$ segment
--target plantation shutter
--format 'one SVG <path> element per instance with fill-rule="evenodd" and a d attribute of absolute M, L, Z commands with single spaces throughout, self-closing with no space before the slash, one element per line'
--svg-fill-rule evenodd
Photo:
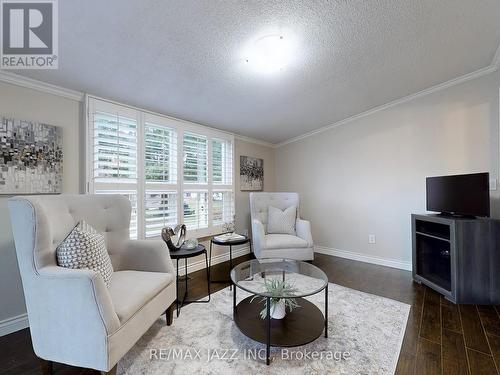
<path fill-rule="evenodd" d="M 145 238 L 151 237 L 160 236 L 162 228 L 166 226 L 174 227 L 178 224 L 177 219 L 178 218 L 177 211 L 177 193 L 174 191 L 169 192 L 161 191 L 147 191 L 145 199 Z"/>
<path fill-rule="evenodd" d="M 201 191 L 184 191 L 183 208 L 184 222 L 186 225 L 188 230 L 195 230 L 199 229 L 208 228 L 208 193 Z"/>
<path fill-rule="evenodd" d="M 207 161 L 208 157 L 207 137 L 187 132 L 184 135 L 183 144 L 184 166 L 184 183 L 199 184 L 206 184 L 208 181 L 208 165 Z"/>
<path fill-rule="evenodd" d="M 213 225 L 221 225 L 232 222 L 234 219 L 234 206 L 233 191 L 214 191 L 212 195 L 213 202 L 212 207 L 213 217 L 212 215 Z"/>
<path fill-rule="evenodd" d="M 227 140 L 215 139 L 215 137 L 212 141 L 212 168 L 213 178 L 212 182 L 216 185 L 232 185 L 233 167 L 233 162 L 232 145 L 231 141 Z"/>
<path fill-rule="evenodd" d="M 94 132 L 93 136 L 94 144 L 94 175 L 95 181 L 108 182 L 127 182 L 137 179 L 137 122 L 135 119 L 126 117 L 116 113 L 107 113 L 99 111 L 94 113 Z"/>
<path fill-rule="evenodd" d="M 149 182 L 158 182 L 174 184 L 177 182 L 177 134 L 175 130 L 167 127 L 146 122 L 144 134 L 145 152 L 145 179 Z"/>
<path fill-rule="evenodd" d="M 169 117 L 156 114 L 116 103 L 87 96 L 87 130 L 86 157 L 87 192 L 97 194 L 121 194 L 130 200 L 132 207 L 130 229 L 131 239 L 160 237 L 162 227 L 186 223 L 191 237 L 198 238 L 221 233 L 225 224 L 234 221 L 234 167 L 233 158 L 234 137 L 226 133 Z"/>

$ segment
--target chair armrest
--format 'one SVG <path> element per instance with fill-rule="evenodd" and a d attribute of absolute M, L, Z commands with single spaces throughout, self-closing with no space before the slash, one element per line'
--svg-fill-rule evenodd
<path fill-rule="evenodd" d="M 256 219 L 252 219 L 252 245 L 255 251 L 259 254 L 260 250 L 265 248 L 265 231 L 262 222 Z"/>
<path fill-rule="evenodd" d="M 175 274 L 175 270 L 171 260 L 168 248 L 165 242 L 161 240 L 129 240 L 122 243 L 122 246 L 117 255 L 119 256 L 119 266 L 121 270 L 131 270 L 169 273 L 173 275 Z"/>
<path fill-rule="evenodd" d="M 307 241 L 309 247 L 313 247 L 313 241 L 311 231 L 311 226 L 309 221 L 303 220 L 299 218 L 299 219 L 296 220 L 296 230 L 297 236 Z"/>
<path fill-rule="evenodd" d="M 120 324 L 118 317 L 115 312 L 109 292 L 101 276 L 95 272 L 87 269 L 73 269 L 56 266 L 47 266 L 39 269 L 35 295 L 43 302 L 37 306 L 47 306 L 49 311 L 58 310 L 65 310 L 64 315 L 54 315 L 45 310 L 37 309 L 37 313 L 48 314 L 46 321 L 52 321 L 58 326 L 65 324 L 80 326 L 87 315 L 97 316 L 99 318 L 98 322 L 103 326 L 107 335 L 111 334 L 119 328 Z M 57 316 L 65 318 L 60 320 L 56 318 Z M 67 321 L 73 317 L 75 321 Z"/>

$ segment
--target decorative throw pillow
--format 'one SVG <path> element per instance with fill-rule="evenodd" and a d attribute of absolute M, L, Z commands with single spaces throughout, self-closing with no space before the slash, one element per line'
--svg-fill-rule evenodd
<path fill-rule="evenodd" d="M 56 250 L 58 265 L 62 267 L 77 269 L 89 269 L 101 275 L 107 287 L 109 287 L 113 271 L 112 264 L 105 245 L 105 240 L 103 235 L 97 231 L 89 224 L 82 220 L 76 225 L 62 243 L 58 246 Z"/>
<path fill-rule="evenodd" d="M 269 205 L 268 211 L 268 215 L 267 232 L 271 234 L 286 234 L 295 235 L 295 228 L 297 206 L 288 207 L 284 211 L 278 208 Z"/>

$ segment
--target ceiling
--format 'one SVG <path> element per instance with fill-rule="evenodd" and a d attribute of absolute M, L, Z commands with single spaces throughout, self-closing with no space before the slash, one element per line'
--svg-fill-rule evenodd
<path fill-rule="evenodd" d="M 413 93 L 490 65 L 500 42 L 500 0 L 397 0 L 276 1 L 128 0 L 86 0 L 82 1 L 59 1 L 59 69 L 55 71 L 20 71 L 16 73 L 71 89 L 81 91 L 274 143 L 281 142 Z M 242 51 L 245 45 L 257 38 L 277 32 L 296 44 L 296 53 L 288 66 L 275 74 L 261 74 L 251 69 Z"/>

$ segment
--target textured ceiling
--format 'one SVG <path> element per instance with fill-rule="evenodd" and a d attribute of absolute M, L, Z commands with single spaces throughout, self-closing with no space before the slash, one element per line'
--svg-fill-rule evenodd
<path fill-rule="evenodd" d="M 248 136 L 276 143 L 305 133 L 399 98 L 490 65 L 500 41 L 500 0 L 375 0 L 293 1 L 112 0 L 59 1 L 60 52 L 59 71 L 21 71 L 17 73 L 68 88 L 86 92 Z M 242 54 L 243 47 L 255 38 L 277 32 L 295 41 L 297 51 L 291 65 L 275 75 L 261 75 L 250 69 Z"/>

